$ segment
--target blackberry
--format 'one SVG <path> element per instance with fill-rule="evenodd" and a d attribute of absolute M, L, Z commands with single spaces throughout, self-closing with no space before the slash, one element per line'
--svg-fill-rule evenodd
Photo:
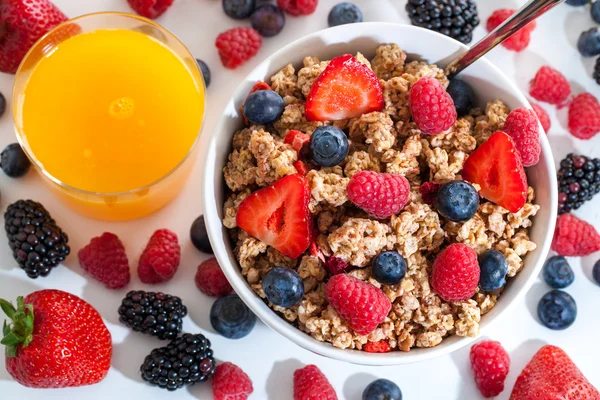
<path fill-rule="evenodd" d="M 561 161 L 559 170 L 557 174 L 559 190 L 558 200 L 559 200 L 558 211 L 559 215 L 579 208 L 585 202 L 592 199 L 594 195 L 600 192 L 600 158 L 591 159 L 585 156 L 569 153 L 566 158 Z"/>
<path fill-rule="evenodd" d="M 9 242 L 9 246 L 13 253 L 13 257 L 30 278 L 45 277 L 50 273 L 51 269 L 55 267 L 69 255 L 68 237 L 51 217 L 49 213 L 40 203 L 30 200 L 20 200 L 8 206 L 4 215 L 5 223 L 5 229 Z"/>
<path fill-rule="evenodd" d="M 413 25 L 439 32 L 466 44 L 471 42 L 473 30 L 479 25 L 480 21 L 478 14 L 477 7 L 473 0 L 409 0 L 406 6 L 406 10 Z"/>
<path fill-rule="evenodd" d="M 214 374 L 216 367 L 210 342 L 203 334 L 185 334 L 170 342 L 167 346 L 155 349 L 146 357 L 140 369 L 142 379 L 158 387 L 172 391 L 200 382 L 204 382 Z"/>
<path fill-rule="evenodd" d="M 120 317 L 119 319 L 122 323 L 136 331 L 148 334 L 156 337 L 162 340 L 170 340 L 175 339 L 182 330 L 182 320 L 187 314 L 187 308 L 182 303 L 181 298 L 158 292 L 130 291 L 122 301 L 122 303 L 118 310 Z"/>

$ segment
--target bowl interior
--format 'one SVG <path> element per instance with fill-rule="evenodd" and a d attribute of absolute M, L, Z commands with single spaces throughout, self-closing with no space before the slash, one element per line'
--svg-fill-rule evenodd
<path fill-rule="evenodd" d="M 290 44 L 269 57 L 244 79 L 227 105 L 213 135 L 206 157 L 203 200 L 207 228 L 215 255 L 235 290 L 260 319 L 273 329 L 310 351 L 332 358 L 365 365 L 391 365 L 409 363 L 431 358 L 448 353 L 470 343 L 474 339 L 455 336 L 448 337 L 438 346 L 426 349 L 414 349 L 407 353 L 399 352 L 377 354 L 351 350 L 342 350 L 316 340 L 291 325 L 273 311 L 254 293 L 241 273 L 226 229 L 222 225 L 225 185 L 222 171 L 231 148 L 231 139 L 234 132 L 243 126 L 239 108 L 254 83 L 259 80 L 269 81 L 270 76 L 290 62 L 299 70 L 304 56 L 317 56 L 323 61 L 341 54 L 361 52 L 369 59 L 373 58 L 377 45 L 384 43 L 397 43 L 408 55 L 409 60 L 423 60 L 443 66 L 467 48 L 461 43 L 431 31 L 411 26 L 386 23 L 362 23 L 336 27 L 313 33 Z M 545 135 L 541 135 L 542 155 L 537 165 L 528 169 L 528 183 L 536 189 L 536 202 L 542 206 L 531 229 L 531 239 L 538 245 L 537 249 L 526 256 L 524 268 L 507 286 L 497 305 L 483 317 L 480 326 L 483 331 L 522 296 L 529 288 L 537 276 L 550 247 L 556 214 L 557 193 L 554 163 L 549 145 Z M 497 68 L 485 59 L 481 59 L 462 73 L 460 77 L 472 85 L 476 92 L 479 106 L 484 107 L 488 100 L 501 99 L 512 109 L 520 107 L 530 107 L 528 101 L 514 84 Z"/>

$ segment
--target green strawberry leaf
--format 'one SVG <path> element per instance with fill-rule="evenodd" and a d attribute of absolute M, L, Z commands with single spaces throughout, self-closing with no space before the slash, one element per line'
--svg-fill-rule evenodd
<path fill-rule="evenodd" d="M 13 319 L 14 315 L 16 311 L 15 307 L 9 302 L 3 299 L 0 299 L 0 307 L 1 307 L 3 311 L 9 319 Z"/>
<path fill-rule="evenodd" d="M 15 333 L 11 332 L 3 338 L 0 342 L 0 343 L 9 347 L 15 346 L 21 342 L 21 340 Z"/>
<path fill-rule="evenodd" d="M 6 320 L 5 319 L 3 326 L 3 336 L 4 336 L 8 335 L 11 331 L 10 325 L 8 324 Z"/>

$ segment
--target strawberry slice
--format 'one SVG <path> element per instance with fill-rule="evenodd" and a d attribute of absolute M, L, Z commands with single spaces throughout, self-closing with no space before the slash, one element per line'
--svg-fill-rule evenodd
<path fill-rule="evenodd" d="M 503 132 L 497 132 L 481 145 L 468 157 L 463 166 L 462 177 L 467 181 L 481 185 L 480 195 L 513 213 L 519 211 L 524 205 L 526 201 L 528 185 L 527 178 L 518 153 L 510 136 Z"/>
<path fill-rule="evenodd" d="M 293 258 L 299 257 L 308 247 L 311 241 L 312 225 L 312 218 L 308 207 L 311 190 L 306 178 L 298 173 L 281 178 L 271 186 L 257 191 L 251 194 L 242 201 L 237 212 L 236 221 L 238 226 L 249 234 L 280 251 L 283 255 Z"/>
<path fill-rule="evenodd" d="M 309 121 L 323 121 L 340 120 L 359 116 L 363 114 L 375 111 L 379 111 L 384 107 L 384 102 L 381 84 L 373 71 L 349 54 L 345 54 L 332 59 L 329 64 L 314 82 L 307 98 L 305 109 L 305 118 Z"/>
<path fill-rule="evenodd" d="M 299 174 L 306 176 L 310 170 L 308 166 L 302 161 L 301 160 L 297 160 L 297 161 L 293 163 L 294 168 L 295 167 Z"/>
<path fill-rule="evenodd" d="M 287 132 L 283 142 L 290 145 L 299 153 L 305 145 L 309 143 L 310 139 L 310 136 L 297 130 L 291 130 Z"/>

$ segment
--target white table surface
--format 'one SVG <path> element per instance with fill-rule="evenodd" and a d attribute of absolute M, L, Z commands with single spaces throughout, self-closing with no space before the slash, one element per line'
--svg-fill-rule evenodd
<path fill-rule="evenodd" d="M 14 200 L 30 198 L 42 201 L 70 237 L 70 244 L 74 253 L 92 238 L 107 230 L 118 234 L 125 244 L 133 268 L 150 234 L 156 229 L 166 227 L 176 232 L 181 239 L 183 249 L 181 266 L 173 280 L 163 285 L 147 286 L 140 283 L 134 271 L 129 289 L 159 290 L 181 296 L 190 311 L 183 324 L 186 332 L 203 332 L 211 340 L 217 359 L 236 363 L 249 373 L 254 385 L 253 399 L 292 400 L 292 375 L 294 370 L 305 364 L 316 363 L 331 381 L 340 399 L 359 400 L 366 384 L 377 378 L 387 378 L 397 382 L 407 400 L 480 399 L 469 368 L 468 348 L 434 360 L 411 365 L 391 367 L 362 367 L 323 358 L 300 348 L 259 323 L 247 338 L 235 341 L 219 337 L 211 328 L 208 315 L 213 300 L 198 292 L 193 281 L 196 266 L 205 258 L 187 241 L 190 223 L 201 213 L 200 196 L 203 160 L 199 160 L 192 178 L 183 192 L 174 202 L 160 212 L 135 222 L 107 223 L 81 217 L 61 204 L 48 192 L 33 172 L 23 179 L 12 180 L 0 173 L 1 212 Z M 80 296 L 99 310 L 112 333 L 114 347 L 112 367 L 105 380 L 94 386 L 70 389 L 48 390 L 27 389 L 14 382 L 0 362 L 0 398 L 71 399 L 212 399 L 210 387 L 202 384 L 170 394 L 142 382 L 138 370 L 145 356 L 154 348 L 165 343 L 131 331 L 119 323 L 116 310 L 128 289 L 110 291 L 84 274 L 73 255 L 68 258 L 64 266 L 54 269 L 48 278 L 29 280 L 11 257 L 4 232 L 0 231 L 0 297 L 11 300 L 42 288 L 62 289 Z M 567 290 L 577 301 L 579 311 L 577 321 L 567 331 L 555 332 L 540 325 L 535 316 L 537 301 L 549 289 L 540 279 L 520 303 L 496 321 L 486 333 L 491 338 L 501 341 L 510 354 L 512 363 L 505 391 L 496 399 L 507 399 L 517 376 L 531 356 L 545 343 L 559 345 L 570 355 L 594 385 L 600 387 L 600 370 L 597 365 L 600 349 L 598 345 L 600 288 L 592 282 L 591 270 L 600 254 L 570 260 L 576 276 L 575 281 Z M 208 139 L 228 98 L 241 79 L 264 58 L 285 44 L 306 34 L 326 27 L 327 12 L 338 0 L 321 0 L 315 15 L 299 18 L 288 17 L 284 30 L 277 37 L 266 39 L 258 55 L 244 66 L 233 71 L 222 68 L 214 44 L 215 37 L 227 28 L 249 24 L 228 19 L 221 9 L 221 2 L 216 0 L 175 0 L 175 4 L 157 21 L 179 36 L 197 57 L 206 61 L 212 70 L 212 82 L 209 89 L 203 143 Z M 590 78 L 594 60 L 581 58 L 576 49 L 576 41 L 580 32 L 594 25 L 587 9 L 561 5 L 540 19 L 529 47 L 523 53 L 515 53 L 499 47 L 488 56 L 526 92 L 529 80 L 541 65 L 549 64 L 563 72 L 570 81 L 575 92 L 589 91 L 600 98 L 600 87 Z M 552 128 L 549 136 L 557 162 L 571 151 L 600 157 L 600 136 L 587 142 L 572 139 L 566 131 L 567 111 L 545 106 L 552 118 Z M 406 0 L 355 0 L 363 12 L 365 21 L 409 22 L 404 9 Z M 55 0 L 56 4 L 70 17 L 92 12 L 113 10 L 128 11 L 126 0 Z M 525 2 L 512 0 L 477 0 L 480 16 L 484 22 L 476 31 L 476 39 L 483 37 L 485 21 L 492 11 L 500 6 L 515 7 Z M 600 228 L 600 195 L 575 213 Z M 15 141 L 10 111 L 0 121 L 0 148 Z M 0 91 L 8 97 L 14 80 L 11 75 L 0 74 Z"/>

